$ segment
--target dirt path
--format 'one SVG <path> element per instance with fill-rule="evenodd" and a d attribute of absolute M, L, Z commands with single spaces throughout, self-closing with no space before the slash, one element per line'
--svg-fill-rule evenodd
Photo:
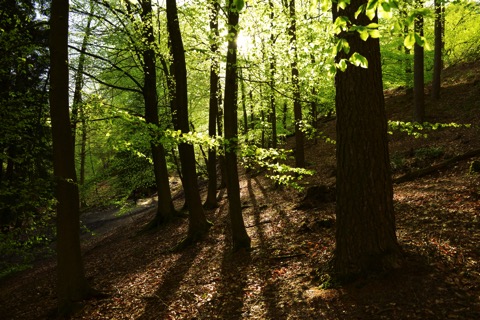
<path fill-rule="evenodd" d="M 154 197 L 138 200 L 136 204 L 130 204 L 128 208 L 123 209 L 119 208 L 108 208 L 101 210 L 91 210 L 83 213 L 80 218 L 81 223 L 83 226 L 82 240 L 88 239 L 96 235 L 101 235 L 111 231 L 123 225 L 130 224 L 128 223 L 135 224 L 136 220 L 148 213 L 156 207 L 156 199 Z"/>

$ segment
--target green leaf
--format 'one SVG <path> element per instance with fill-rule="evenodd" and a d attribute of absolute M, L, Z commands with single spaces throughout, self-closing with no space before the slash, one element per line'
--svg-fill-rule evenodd
<path fill-rule="evenodd" d="M 330 9 L 331 1 L 329 0 L 321 0 L 321 10 L 324 12 L 328 11 L 329 7 Z"/>
<path fill-rule="evenodd" d="M 410 33 L 405 37 L 404 42 L 404 46 L 409 49 L 411 49 L 415 43 L 415 37 L 414 33 Z"/>
<path fill-rule="evenodd" d="M 347 69 L 347 64 L 346 59 L 341 59 L 336 65 L 339 70 L 343 72 Z"/>
<path fill-rule="evenodd" d="M 368 61 L 365 57 L 360 54 L 356 52 L 349 58 L 349 61 L 353 64 L 358 67 L 364 68 L 368 68 Z"/>
<path fill-rule="evenodd" d="M 348 23 L 349 25 L 350 21 L 347 16 L 341 16 L 337 17 L 334 23 L 334 32 L 337 34 L 346 29 Z"/>
<path fill-rule="evenodd" d="M 338 0 L 338 7 L 342 8 L 340 9 L 345 9 L 347 6 L 348 5 L 350 4 L 350 0 Z"/>
<path fill-rule="evenodd" d="M 391 7 L 389 3 L 385 2 L 382 2 L 381 5 L 382 9 L 386 12 L 390 12 Z"/>
<path fill-rule="evenodd" d="M 396 21 L 391 29 L 391 32 L 394 33 L 403 32 L 403 24 L 401 24 L 401 23 L 397 21 L 397 23 Z"/>
<path fill-rule="evenodd" d="M 415 41 L 418 45 L 423 47 L 425 42 L 425 38 L 421 36 L 417 33 L 414 34 L 415 40 Z"/>
<path fill-rule="evenodd" d="M 366 6 L 366 4 L 362 4 L 357 10 L 354 15 L 355 19 L 357 19 L 358 15 L 364 11 Z"/>
<path fill-rule="evenodd" d="M 398 1 L 396 0 L 389 0 L 391 1 L 387 1 L 391 9 L 397 9 L 399 8 L 398 3 Z"/>
<path fill-rule="evenodd" d="M 341 43 L 342 49 L 347 55 L 350 51 L 350 46 L 347 40 L 345 39 L 341 39 Z"/>
<path fill-rule="evenodd" d="M 424 37 L 423 38 L 424 42 L 424 46 L 425 50 L 430 51 L 432 50 L 432 48 L 429 43 L 427 39 Z"/>
<path fill-rule="evenodd" d="M 376 14 L 376 9 L 367 9 L 366 12 L 366 16 L 371 20 L 373 20 Z"/>
<path fill-rule="evenodd" d="M 374 38 L 378 38 L 380 37 L 380 33 L 378 29 L 372 29 L 374 30 L 369 30 L 369 33 L 370 37 Z"/>
<path fill-rule="evenodd" d="M 369 35 L 369 33 L 367 29 L 358 29 L 357 32 L 359 33 L 360 37 L 363 41 L 366 41 L 368 39 Z"/>
<path fill-rule="evenodd" d="M 369 0 L 367 4 L 367 5 L 366 9 L 369 10 L 376 10 L 376 9 L 378 5 L 378 1 L 380 0 Z"/>
<path fill-rule="evenodd" d="M 416 14 L 413 14 L 413 13 L 409 15 L 405 20 L 405 24 L 408 26 L 412 25 L 413 22 L 416 16 Z"/>
<path fill-rule="evenodd" d="M 242 10 L 245 4 L 245 0 L 234 0 L 234 2 L 233 2 L 235 6 L 239 13 Z"/>

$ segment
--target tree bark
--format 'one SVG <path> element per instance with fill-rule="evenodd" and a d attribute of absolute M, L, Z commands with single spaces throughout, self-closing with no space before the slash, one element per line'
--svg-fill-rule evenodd
<path fill-rule="evenodd" d="M 219 81 L 218 86 L 218 107 L 217 122 L 217 126 L 218 136 L 221 137 L 223 136 L 223 123 L 222 119 L 223 119 L 222 97 L 222 95 L 221 84 Z M 223 154 L 219 154 L 219 164 L 221 175 L 221 179 L 219 187 L 219 189 L 222 189 L 226 187 L 226 177 L 225 158 Z"/>
<path fill-rule="evenodd" d="M 218 14 L 220 7 L 218 0 L 211 0 L 209 4 L 211 8 L 210 19 L 210 31 L 213 38 L 210 48 L 212 56 L 210 70 L 210 86 L 209 109 L 209 136 L 215 138 L 216 134 L 216 126 L 218 111 L 218 102 L 219 88 L 218 84 L 219 80 L 219 63 L 217 57 L 218 46 L 217 43 L 219 35 L 218 24 Z M 215 148 L 210 148 L 208 152 L 207 173 L 208 171 L 208 186 L 207 197 L 203 207 L 208 208 L 216 208 L 218 205 L 216 197 L 217 183 L 217 179 L 216 164 L 217 166 L 216 152 Z"/>
<path fill-rule="evenodd" d="M 227 191 L 229 203 L 229 212 L 231 223 L 233 243 L 233 250 L 236 251 L 240 249 L 250 249 L 250 239 L 246 231 L 243 219 L 240 198 L 240 193 L 237 164 L 238 134 L 237 109 L 237 96 L 238 92 L 237 73 L 237 39 L 238 31 L 239 13 L 233 1 L 234 0 L 228 0 L 227 4 L 228 8 L 228 32 L 231 36 L 228 41 L 227 62 L 225 80 L 224 117 L 224 126 L 225 138 L 228 143 L 225 153 Z"/>
<path fill-rule="evenodd" d="M 432 94 L 432 99 L 437 100 L 440 98 L 441 82 L 442 60 L 442 45 L 443 41 L 442 20 L 442 10 L 443 4 L 442 0 L 434 0 L 435 12 L 435 20 L 434 35 L 435 39 L 434 46 L 434 63 L 433 70 L 432 89 L 431 96 Z"/>
<path fill-rule="evenodd" d="M 148 124 L 159 125 L 158 108 L 156 81 L 156 67 L 155 52 L 154 48 L 155 44 L 155 40 L 153 27 L 152 10 L 151 0 L 144 0 L 141 2 L 142 8 L 141 17 L 143 24 L 143 35 L 145 48 L 143 48 L 143 61 L 144 81 L 143 92 L 145 108 L 145 119 Z M 155 134 L 152 134 L 151 148 L 158 199 L 157 211 L 154 219 L 149 226 L 160 225 L 167 222 L 173 218 L 175 211 L 172 199 L 168 177 L 168 171 L 165 150 L 162 144 L 155 140 Z"/>
<path fill-rule="evenodd" d="M 342 51 L 337 54 L 336 62 L 343 58 L 348 59 L 351 54 L 356 52 L 368 59 L 368 68 L 366 69 L 349 64 L 345 72 L 337 71 L 335 79 L 336 88 L 337 136 L 336 151 L 337 163 L 336 246 L 332 262 L 333 272 L 339 280 L 348 280 L 358 275 L 398 267 L 400 250 L 396 237 L 393 204 L 393 192 L 389 160 L 387 133 L 387 122 L 384 103 L 379 40 L 370 38 L 366 41 L 361 40 L 358 34 L 342 32 L 337 36 L 347 40 L 351 47 L 349 56 Z M 362 13 L 355 19 L 355 13 L 360 5 L 367 5 L 367 0 L 352 0 L 345 10 L 339 9 L 338 13 L 334 11 L 334 19 L 339 16 L 347 16 L 354 24 L 366 26 L 371 22 L 378 22 L 377 16 L 371 21 Z"/>
<path fill-rule="evenodd" d="M 271 30 L 270 37 L 271 52 L 270 59 L 269 70 L 270 74 L 269 75 L 270 79 L 269 83 L 270 87 L 270 120 L 271 124 L 272 132 L 271 142 L 272 148 L 277 148 L 277 117 L 275 95 L 274 89 L 275 85 L 276 62 L 274 50 L 275 38 L 273 33 L 274 27 L 274 20 L 275 16 L 274 11 L 274 5 L 272 0 L 269 0 L 270 16 L 270 26 Z"/>
<path fill-rule="evenodd" d="M 174 71 L 173 75 L 175 82 L 175 97 L 177 114 L 176 129 L 180 130 L 184 134 L 189 132 L 189 125 L 187 79 L 185 55 L 180 29 L 178 17 L 176 0 L 166 0 L 167 8 L 167 26 L 170 37 Z M 203 209 L 199 192 L 196 170 L 194 149 L 192 145 L 184 142 L 179 144 L 179 151 L 184 181 L 185 198 L 189 211 L 189 225 L 187 237 L 183 243 L 187 245 L 198 240 L 205 235 L 212 224 L 207 220 Z"/>
<path fill-rule="evenodd" d="M 425 116 L 424 73 L 424 48 L 415 42 L 414 49 L 414 121 L 421 123 L 424 121 Z M 424 20 L 422 15 L 418 15 L 415 21 L 415 32 L 416 32 L 423 36 L 423 20 Z M 422 0 L 417 0 L 417 6 L 422 8 L 423 4 Z"/>
<path fill-rule="evenodd" d="M 56 185 L 57 211 L 57 288 L 59 313 L 66 313 L 70 311 L 73 303 L 86 297 L 91 292 L 85 278 L 80 246 L 79 198 L 75 167 L 74 147 L 72 141 L 72 130 L 70 122 L 69 107 L 68 32 L 69 1 L 53 0 L 51 6 L 50 33 L 50 57 L 51 61 L 50 78 L 50 91 L 49 95 L 52 129 L 53 157 L 54 173 Z"/>
<path fill-rule="evenodd" d="M 84 84 L 84 77 L 85 59 L 87 46 L 91 33 L 91 23 L 93 19 L 93 1 L 90 1 L 90 14 L 87 19 L 87 23 L 85 27 L 84 36 L 80 52 L 77 69 L 75 76 L 75 84 L 72 105 L 72 130 L 74 149 L 76 148 L 76 139 L 77 123 L 81 122 L 80 158 L 80 165 L 79 186 L 83 186 L 85 181 L 85 170 L 86 148 L 86 144 L 87 134 L 85 112 L 83 102 L 82 92 Z M 85 199 L 81 198 L 79 206 L 84 207 L 86 203 Z"/>
<path fill-rule="evenodd" d="M 302 118 L 302 109 L 300 99 L 299 74 L 298 65 L 297 40 L 296 29 L 296 17 L 295 0 L 289 0 L 289 12 L 290 24 L 288 32 L 290 37 L 290 44 L 293 55 L 291 58 L 291 74 L 292 82 L 294 118 L 295 120 L 295 163 L 296 167 L 303 168 L 305 167 L 304 138 L 304 134 L 301 128 Z"/>
<path fill-rule="evenodd" d="M 246 98 L 245 81 L 242 72 L 242 70 L 240 70 L 240 75 L 241 95 L 242 104 L 243 118 L 243 133 L 246 138 L 247 143 L 248 141 L 248 133 L 249 129 L 248 124 L 248 116 L 246 104 Z"/>

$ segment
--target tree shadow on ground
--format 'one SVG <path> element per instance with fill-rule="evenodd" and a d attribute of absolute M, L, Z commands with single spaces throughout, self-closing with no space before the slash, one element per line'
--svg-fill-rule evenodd
<path fill-rule="evenodd" d="M 407 248 L 408 252 L 405 257 L 405 261 L 401 269 L 382 274 L 376 275 L 365 278 L 361 278 L 354 282 L 336 289 L 328 289 L 324 290 L 316 288 L 312 289 L 307 295 L 308 307 L 318 310 L 318 316 L 330 319 L 403 319 L 407 318 L 418 319 L 477 319 L 480 314 L 480 308 L 474 306 L 474 299 L 466 296 L 464 289 L 452 283 L 452 279 L 442 271 L 438 270 L 422 255 L 412 252 L 416 248 Z"/>
<path fill-rule="evenodd" d="M 194 245 L 185 249 L 184 249 L 180 257 L 176 259 L 175 264 L 171 265 L 167 272 L 163 276 L 164 281 L 160 283 L 157 291 L 153 294 L 145 298 L 147 301 L 143 314 L 137 319 L 166 319 L 168 314 L 171 302 L 175 299 L 177 291 L 179 290 L 181 282 L 189 270 L 198 254 L 201 250 L 201 245 Z"/>

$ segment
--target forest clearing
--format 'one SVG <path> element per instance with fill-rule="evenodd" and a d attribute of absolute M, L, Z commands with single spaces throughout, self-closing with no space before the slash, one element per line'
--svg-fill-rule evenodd
<path fill-rule="evenodd" d="M 220 207 L 207 211 L 208 219 L 214 223 L 206 237 L 193 246 L 177 252 L 170 251 L 186 234 L 186 220 L 181 218 L 148 234 L 137 234 L 156 212 L 150 203 L 142 211 L 117 217 L 118 222 L 103 229 L 94 235 L 85 235 L 82 242 L 87 278 L 107 296 L 79 302 L 77 313 L 70 319 L 477 319 L 480 315 L 480 174 L 469 174 L 470 163 L 479 156 L 455 163 L 426 176 L 394 185 L 394 200 L 398 235 L 405 261 L 398 270 L 365 278 L 338 288 L 321 289 L 321 274 L 334 248 L 335 211 L 333 199 L 327 194 L 334 183 L 334 144 L 311 143 L 306 148 L 306 159 L 317 173 L 307 181 L 307 192 L 296 192 L 289 188 L 277 188 L 259 170 L 242 173 L 240 181 L 242 206 L 247 230 L 252 240 L 252 251 L 233 253 L 226 240 L 230 235 L 225 193 L 220 191 Z M 418 138 L 398 133 L 390 135 L 390 149 L 395 177 L 420 167 L 428 167 L 459 154 L 480 148 L 480 99 L 480 63 L 459 65 L 446 71 L 444 94 L 438 103 L 427 102 L 427 118 L 432 122 L 471 123 L 473 128 L 454 128 L 428 132 L 428 138 Z M 37 261 L 34 267 L 0 283 L 1 305 L 0 313 L 3 319 L 48 319 L 56 311 L 55 263 L 52 257 Z M 392 121 L 409 117 L 408 97 L 402 90 L 392 90 L 386 93 L 387 114 Z M 320 125 L 325 133 L 334 138 L 334 120 Z M 320 185 L 325 194 L 307 197 L 308 189 Z M 183 197 L 176 200 L 176 207 L 183 205 Z"/>

